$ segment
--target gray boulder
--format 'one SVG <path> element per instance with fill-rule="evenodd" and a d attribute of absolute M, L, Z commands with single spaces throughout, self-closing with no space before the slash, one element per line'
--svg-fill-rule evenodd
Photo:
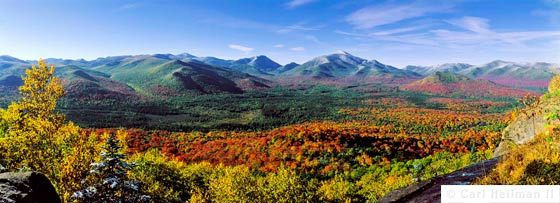
<path fill-rule="evenodd" d="M 549 98 L 541 97 L 541 103 L 537 106 L 523 109 L 524 113 L 522 113 L 505 128 L 502 132 L 502 140 L 494 152 L 494 157 L 498 157 L 508 153 L 513 149 L 522 144 L 524 144 L 532 140 L 534 136 L 543 133 L 546 129 L 545 127 L 548 123 L 553 124 L 559 124 L 558 120 L 549 121 L 545 119 L 546 115 L 559 109 L 560 109 L 560 99 L 553 97 Z"/>
<path fill-rule="evenodd" d="M 379 199 L 377 203 L 416 203 L 437 202 L 441 202 L 441 185 L 470 185 L 478 178 L 485 175 L 493 169 L 499 161 L 500 158 L 494 158 L 489 160 L 483 161 L 470 165 L 452 173 L 434 177 L 424 181 L 402 188 L 392 191 L 385 196 Z"/>
<path fill-rule="evenodd" d="M 44 174 L 36 172 L 24 172 L 18 173 L 14 172 L 0 173 L 0 202 L 5 203 L 60 203 L 61 201 L 54 187 L 49 180 Z"/>

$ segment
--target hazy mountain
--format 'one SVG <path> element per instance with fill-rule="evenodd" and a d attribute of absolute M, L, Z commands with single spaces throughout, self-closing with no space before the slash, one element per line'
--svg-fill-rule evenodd
<path fill-rule="evenodd" d="M 0 62 L 13 63 L 15 63 L 26 64 L 27 62 L 7 55 L 1 55 L 0 58 Z"/>
<path fill-rule="evenodd" d="M 94 101 L 103 99 L 132 100 L 139 98 L 139 96 L 129 87 L 126 84 L 110 79 L 108 74 L 72 65 L 57 65 L 55 75 L 61 79 L 66 91 L 67 96 L 64 98 L 76 100 L 85 100 Z M 6 90 L 5 88 L 16 90 L 19 85 L 20 87 L 23 83 L 21 76 L 25 74 L 25 69 L 30 68 L 33 63 L 20 60 L 10 60 L 13 62 L 11 66 L 0 70 L 0 89 Z"/>
<path fill-rule="evenodd" d="M 3 56 L 0 56 L 0 77 L 5 75 L 4 71 L 7 69 L 19 66 L 23 67 L 28 65 L 29 64 L 25 61 L 9 56 L 5 55 L 1 55 Z"/>
<path fill-rule="evenodd" d="M 293 69 L 300 65 L 300 64 L 294 62 L 290 62 L 292 63 L 289 63 L 281 67 L 280 67 L 275 71 L 277 74 L 285 72 Z"/>
<path fill-rule="evenodd" d="M 473 65 L 461 63 L 446 63 L 444 64 L 437 65 L 431 66 L 416 66 L 410 65 L 405 67 L 406 70 L 412 71 L 426 76 L 438 71 L 443 72 L 452 72 L 457 73 L 472 66 Z"/>
<path fill-rule="evenodd" d="M 193 60 L 186 59 L 186 55 L 177 56 L 169 54 L 158 54 L 154 55 L 119 56 L 99 58 L 91 61 L 55 59 L 51 61 L 58 65 L 55 74 L 62 79 L 68 94 L 68 98 L 82 100 L 91 100 L 107 98 L 124 99 L 135 99 L 146 96 L 169 95 L 167 96 L 194 95 L 212 93 L 240 93 L 247 90 L 269 88 L 272 82 L 264 79 L 258 78 L 242 72 L 216 67 Z M 9 87 L 16 87 L 22 84 L 21 76 L 33 61 L 24 61 L 11 57 L 5 56 L 0 59 L 0 63 L 5 63 L 4 68 L 0 69 L 0 86 Z M 260 64 L 260 60 L 253 60 L 247 64 Z M 62 65 L 64 64 L 79 64 L 77 65 Z"/>
<path fill-rule="evenodd" d="M 433 66 L 407 66 L 405 69 L 416 72 L 420 74 L 427 75 L 431 74 L 437 71 L 446 71 L 460 74 L 472 78 L 489 80 L 503 85 L 521 87 L 546 87 L 549 81 L 552 77 L 560 72 L 560 67 L 558 64 L 544 63 L 519 63 L 497 60 L 486 64 L 480 65 L 473 65 L 458 63 L 451 63 Z"/>
<path fill-rule="evenodd" d="M 214 57 L 195 57 L 191 59 L 197 60 L 210 65 L 221 67 L 228 67 L 232 65 L 233 60 L 227 60 Z"/>
<path fill-rule="evenodd" d="M 392 66 L 386 65 L 374 60 L 369 61 L 352 55 L 344 51 L 340 51 L 333 54 L 317 57 L 303 64 L 283 73 L 284 76 L 299 77 L 308 77 L 320 80 L 325 79 L 329 80 L 336 79 L 352 79 L 358 81 L 371 81 L 380 79 L 385 80 L 412 78 L 418 78 L 420 75 L 414 72 L 396 68 Z"/>
<path fill-rule="evenodd" d="M 412 91 L 429 93 L 434 95 L 451 96 L 483 97 L 520 97 L 530 92 L 522 90 L 515 89 L 486 80 L 480 79 L 473 79 L 466 77 L 466 76 L 451 72 L 436 72 L 422 79 L 406 85 L 402 87 L 402 89 Z"/>
<path fill-rule="evenodd" d="M 89 63 L 89 62 L 84 59 L 80 59 L 76 60 L 68 59 L 52 58 L 48 58 L 43 60 L 48 64 L 63 65 L 73 65 L 83 67 L 87 67 Z M 30 64 L 36 64 L 39 62 L 36 60 L 28 60 L 26 61 Z"/>
<path fill-rule="evenodd" d="M 255 56 L 250 58 L 244 58 L 236 60 L 226 60 L 213 57 L 197 57 L 189 58 L 196 60 L 212 65 L 226 68 L 256 75 L 270 75 L 272 72 L 281 67 L 282 66 L 264 55 L 259 56 Z"/>
<path fill-rule="evenodd" d="M 291 63 L 282 66 L 265 56 L 258 56 L 236 60 L 226 60 L 213 57 L 197 57 L 187 53 L 179 54 L 128 55 L 103 57 L 91 61 L 47 58 L 46 62 L 58 66 L 56 74 L 62 78 L 67 86 L 71 84 L 76 96 L 87 97 L 87 95 L 78 93 L 81 88 L 83 92 L 101 92 L 93 95 L 116 95 L 120 98 L 130 98 L 134 96 L 179 95 L 193 95 L 224 92 L 231 93 L 239 93 L 246 90 L 268 88 L 273 82 L 251 75 L 268 76 L 285 84 L 290 84 L 313 80 L 321 82 L 346 84 L 353 83 L 409 83 L 420 78 L 422 73 L 431 75 L 409 87 L 411 89 L 420 84 L 449 84 L 454 92 L 457 88 L 455 84 L 473 82 L 481 85 L 468 87 L 478 89 L 491 85 L 468 78 L 489 80 L 499 84 L 523 87 L 545 87 L 551 77 L 560 72 L 560 68 L 557 64 L 543 63 L 518 63 L 502 61 L 495 61 L 478 66 L 459 63 L 451 63 L 433 66 L 408 66 L 404 69 L 399 69 L 392 66 L 383 64 L 375 60 L 367 60 L 342 51 L 333 54 L 317 57 L 303 64 Z M 9 87 L 16 87 L 22 84 L 20 79 L 26 69 L 37 61 L 26 61 L 5 55 L 0 57 L 0 86 Z M 449 72 L 457 74 L 449 75 L 436 72 Z M 417 87 L 421 89 L 437 88 L 431 85 L 430 88 Z M 469 78 L 458 77 L 458 73 Z M 113 89 L 109 86 L 119 87 Z"/>
<path fill-rule="evenodd" d="M 123 82 L 131 86 L 143 95 L 150 96 L 164 95 L 169 96 L 194 95 L 212 93 L 240 93 L 246 90 L 268 88 L 271 82 L 269 81 L 236 71 L 209 65 L 199 61 L 186 59 L 180 60 L 168 60 L 169 56 L 153 55 L 144 55 L 127 58 L 116 64 L 94 67 L 93 70 L 98 70 L 110 74 L 112 79 Z"/>
<path fill-rule="evenodd" d="M 466 69 L 459 71 L 458 73 L 474 78 L 485 79 L 509 86 L 533 86 L 546 87 L 550 79 L 559 72 L 560 67 L 556 64 L 544 63 L 519 63 L 497 60 L 492 62 L 478 66 L 472 66 Z"/>
<path fill-rule="evenodd" d="M 269 58 L 263 55 L 259 55 L 261 56 L 256 56 L 249 58 L 245 58 L 233 61 L 231 65 L 227 67 L 229 68 L 243 72 L 259 75 L 263 74 L 265 75 L 269 74 L 274 71 L 281 67 L 281 65 L 275 62 Z"/>

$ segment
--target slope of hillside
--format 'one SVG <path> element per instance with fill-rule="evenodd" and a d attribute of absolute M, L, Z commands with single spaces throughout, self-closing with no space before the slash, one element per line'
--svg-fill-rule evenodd
<path fill-rule="evenodd" d="M 108 74 L 92 70 L 86 69 L 71 65 L 66 66 L 61 66 L 56 68 L 55 75 L 61 78 L 66 91 L 66 99 L 72 100 L 101 102 L 104 100 L 131 101 L 137 100 L 141 98 L 131 87 L 124 83 L 110 79 Z"/>
<path fill-rule="evenodd" d="M 299 64 L 294 62 L 290 62 L 292 63 L 289 63 L 283 66 L 278 68 L 275 72 L 278 74 L 291 70 L 295 68 L 301 64 Z"/>
<path fill-rule="evenodd" d="M 485 80 L 477 79 L 471 79 L 462 75 L 450 72 L 436 72 L 422 79 L 412 83 L 404 85 L 402 89 L 411 91 L 428 93 L 436 95 L 455 96 L 480 97 L 520 97 L 526 95 L 529 91 L 514 89 Z"/>
<path fill-rule="evenodd" d="M 153 96 L 162 95 L 169 96 L 194 95 L 212 93 L 240 93 L 246 90 L 269 88 L 270 81 L 255 77 L 244 73 L 211 66 L 197 61 L 191 60 L 179 61 L 181 60 L 168 60 L 152 56 L 138 56 L 124 61 L 113 66 L 105 65 L 93 68 L 96 70 L 101 70 L 111 75 L 111 78 L 125 83 L 131 86 L 136 90 L 146 96 Z"/>
<path fill-rule="evenodd" d="M 135 100 L 140 98 L 129 86 L 123 83 L 110 79 L 108 74 L 86 68 L 82 68 L 75 65 L 62 65 L 58 64 L 55 70 L 55 76 L 59 77 L 62 81 L 66 91 L 65 99 L 85 101 L 97 101 L 105 99 L 112 99 L 122 101 Z M 2 93 L 0 96 L 5 96 L 12 97 L 18 86 L 24 84 L 21 76 L 25 74 L 25 69 L 30 68 L 33 63 L 13 58 L 9 60 L 4 60 L 8 57 L 3 57 L 0 62 L 4 64 L 4 68 L 0 69 L 0 89 L 2 89 Z M 59 63 L 65 63 L 74 64 L 74 62 L 66 60 L 59 60 Z"/>

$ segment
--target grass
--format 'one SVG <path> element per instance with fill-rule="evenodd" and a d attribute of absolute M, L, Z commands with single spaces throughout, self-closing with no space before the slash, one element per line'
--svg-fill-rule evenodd
<path fill-rule="evenodd" d="M 514 146 L 512 151 L 508 154 L 504 155 L 500 162 L 492 172 L 478 180 L 476 184 L 505 184 L 509 185 L 524 184 L 536 185 L 541 184 L 549 185 L 550 184 L 560 184 L 560 127 L 557 123 L 558 119 L 558 111 L 546 112 L 545 116 L 549 122 L 544 132 L 539 133 L 529 142 L 519 146 Z M 558 92 L 545 94 L 541 99 L 553 101 L 558 99 Z M 533 129 L 535 124 L 527 123 L 527 126 L 533 125 Z"/>
<path fill-rule="evenodd" d="M 560 184 L 560 178 L 557 166 L 560 166 L 560 133 L 557 128 L 538 135 L 529 143 L 522 145 L 503 157 L 499 164 L 486 176 L 478 180 L 476 184 L 496 184 L 503 185 L 532 184 Z"/>

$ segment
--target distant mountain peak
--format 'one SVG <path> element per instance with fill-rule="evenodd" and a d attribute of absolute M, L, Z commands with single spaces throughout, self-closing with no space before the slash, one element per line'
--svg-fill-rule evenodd
<path fill-rule="evenodd" d="M 185 53 L 178 54 L 177 56 L 184 58 L 195 58 L 197 57 L 193 55 L 185 52 Z"/>
<path fill-rule="evenodd" d="M 471 67 L 472 67 L 472 65 L 464 63 L 443 63 L 445 64 L 441 64 L 429 66 L 416 66 L 410 65 L 405 67 L 406 70 L 408 70 L 416 72 L 423 75 L 429 75 L 436 72 L 440 71 L 441 72 L 451 72 L 458 73 L 462 71 Z"/>
<path fill-rule="evenodd" d="M 514 62 L 510 62 L 502 60 L 495 60 L 493 61 L 492 61 L 486 64 L 486 65 L 495 66 L 501 66 L 511 64 L 515 64 Z"/>
<path fill-rule="evenodd" d="M 277 63 L 275 62 L 271 59 L 264 55 L 258 55 L 260 56 L 255 56 L 251 58 L 251 61 L 254 62 L 258 62 L 260 61 L 269 63 L 272 62 Z"/>
<path fill-rule="evenodd" d="M 263 55 L 257 55 L 259 56 L 254 56 L 251 58 L 255 60 L 260 59 L 269 59 L 267 56 Z"/>
<path fill-rule="evenodd" d="M 489 63 L 512 63 L 507 61 L 501 60 L 497 59 L 499 60 L 495 60 Z"/>
<path fill-rule="evenodd" d="M 7 61 L 7 62 L 11 62 L 26 63 L 26 62 L 17 58 L 7 55 L 0 55 L 0 60 Z"/>
<path fill-rule="evenodd" d="M 335 54 L 348 55 L 352 55 L 347 52 L 343 50 L 339 50 L 335 52 Z"/>
<path fill-rule="evenodd" d="M 283 66 L 294 66 L 294 67 L 299 65 L 301 65 L 295 62 L 291 62 Z"/>

